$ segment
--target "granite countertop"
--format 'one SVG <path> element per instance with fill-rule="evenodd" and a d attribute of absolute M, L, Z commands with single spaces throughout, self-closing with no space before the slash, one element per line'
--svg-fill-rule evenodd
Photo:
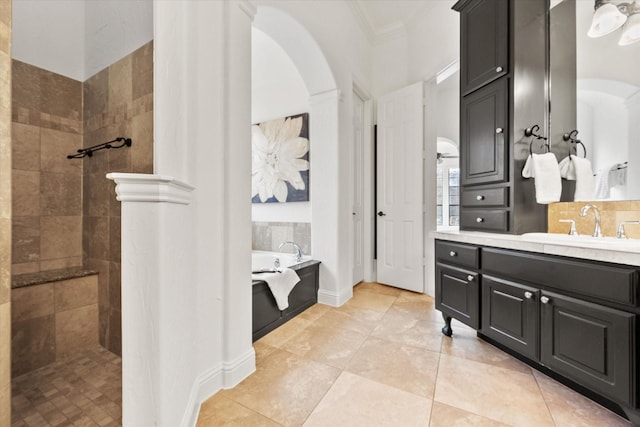
<path fill-rule="evenodd" d="M 18 275 L 13 276 L 11 285 L 12 289 L 17 288 L 70 279 L 82 277 L 97 274 L 96 271 L 80 267 L 70 267 L 62 269 L 45 271 Z"/>
<path fill-rule="evenodd" d="M 636 266 L 640 266 L 640 239 L 637 246 L 629 245 L 622 247 L 610 247 L 613 245 L 606 245 L 602 247 L 592 244 L 585 246 L 578 241 L 574 242 L 548 242 L 532 241 L 520 235 L 516 235 L 456 230 L 457 231 L 434 231 L 429 233 L 430 237 L 436 239 L 495 247 L 571 257 L 575 258 L 615 263 Z"/>

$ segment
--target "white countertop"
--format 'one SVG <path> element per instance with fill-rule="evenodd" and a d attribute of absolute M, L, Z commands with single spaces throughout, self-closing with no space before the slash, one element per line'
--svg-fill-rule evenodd
<path fill-rule="evenodd" d="M 525 240 L 524 236 L 516 235 L 456 230 L 454 231 L 434 231 L 429 233 L 430 237 L 435 239 L 474 244 L 502 248 L 557 255 L 582 259 L 602 261 L 636 266 L 640 266 L 640 239 L 637 245 L 628 245 L 618 248 L 612 248 L 610 244 L 599 246 L 595 243 L 584 247 L 579 241 L 573 242 L 556 242 L 550 243 Z"/>

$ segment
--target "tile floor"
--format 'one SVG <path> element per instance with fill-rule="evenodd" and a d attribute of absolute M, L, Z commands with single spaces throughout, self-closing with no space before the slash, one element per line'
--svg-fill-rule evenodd
<path fill-rule="evenodd" d="M 32 426 L 37 427 L 60 426 L 81 426 L 85 427 L 102 426 L 113 427 L 121 425 L 121 358 L 99 346 L 94 349 L 77 354 L 63 361 L 57 362 L 12 379 L 12 427 Z"/>
<path fill-rule="evenodd" d="M 431 297 L 371 283 L 362 283 L 355 288 L 353 298 L 339 309 L 317 304 L 286 324 L 256 342 L 257 371 L 235 388 L 221 391 L 202 405 L 197 427 L 225 425 L 246 426 L 507 426 L 630 426 L 627 421 L 477 338 L 474 331 L 454 321 L 454 339 L 444 337 L 439 330 L 443 323 Z"/>

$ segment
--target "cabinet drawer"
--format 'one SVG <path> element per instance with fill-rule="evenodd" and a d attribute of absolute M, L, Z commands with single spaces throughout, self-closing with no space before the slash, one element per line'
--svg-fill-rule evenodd
<path fill-rule="evenodd" d="M 466 209 L 461 210 L 460 223 L 461 229 L 470 230 L 508 231 L 509 226 L 508 221 L 508 211 L 503 209 Z"/>
<path fill-rule="evenodd" d="M 633 307 L 637 306 L 638 273 L 633 267 L 629 267 L 593 262 L 588 262 L 546 255 L 489 248 L 483 248 L 483 270 L 488 273 L 532 283 L 602 300 Z"/>
<path fill-rule="evenodd" d="M 508 188 L 504 187 L 502 188 L 495 188 L 480 190 L 470 190 L 463 188 L 461 198 L 461 205 L 467 207 L 508 207 Z"/>
<path fill-rule="evenodd" d="M 574 381 L 590 389 L 631 406 L 635 405 L 633 397 L 633 363 L 634 357 L 635 315 L 621 311 L 544 291 L 541 300 L 541 360 L 544 365 Z"/>
<path fill-rule="evenodd" d="M 443 313 L 477 330 L 480 325 L 480 316 L 479 277 L 477 273 L 437 263 L 436 266 L 436 287 L 435 291 L 436 297 L 435 307 Z"/>
<path fill-rule="evenodd" d="M 437 262 L 443 262 L 449 264 L 454 264 L 473 269 L 479 268 L 479 248 L 470 245 L 441 241 L 436 241 L 435 244 Z"/>

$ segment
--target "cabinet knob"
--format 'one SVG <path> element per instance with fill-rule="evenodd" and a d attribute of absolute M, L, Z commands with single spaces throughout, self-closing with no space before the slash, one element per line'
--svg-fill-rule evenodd
<path fill-rule="evenodd" d="M 481 223 L 484 222 L 484 219 L 480 217 L 477 217 L 476 220 L 477 223 Z"/>
<path fill-rule="evenodd" d="M 474 280 L 474 276 L 472 275 L 468 275 L 467 278 L 468 281 L 470 282 Z"/>
<path fill-rule="evenodd" d="M 457 256 L 457 252 L 453 251 L 450 251 L 449 255 L 452 257 L 453 257 Z"/>
<path fill-rule="evenodd" d="M 497 128 L 496 128 L 495 132 L 497 133 L 495 134 L 499 134 L 503 133 L 504 129 L 503 131 L 503 128 L 499 127 Z"/>
<path fill-rule="evenodd" d="M 496 72 L 499 73 L 503 71 L 503 67 L 499 66 L 497 67 L 496 68 Z"/>
<path fill-rule="evenodd" d="M 540 296 L 540 301 L 544 304 L 548 304 L 550 301 L 551 300 L 547 297 L 546 296 L 542 296 L 541 298 Z"/>
<path fill-rule="evenodd" d="M 476 195 L 476 200 L 479 201 L 481 201 L 485 199 L 486 198 L 482 195 L 478 195 L 477 197 Z"/>
<path fill-rule="evenodd" d="M 526 299 L 531 299 L 533 296 L 534 295 L 530 292 L 529 291 L 525 291 L 524 295 Z"/>

